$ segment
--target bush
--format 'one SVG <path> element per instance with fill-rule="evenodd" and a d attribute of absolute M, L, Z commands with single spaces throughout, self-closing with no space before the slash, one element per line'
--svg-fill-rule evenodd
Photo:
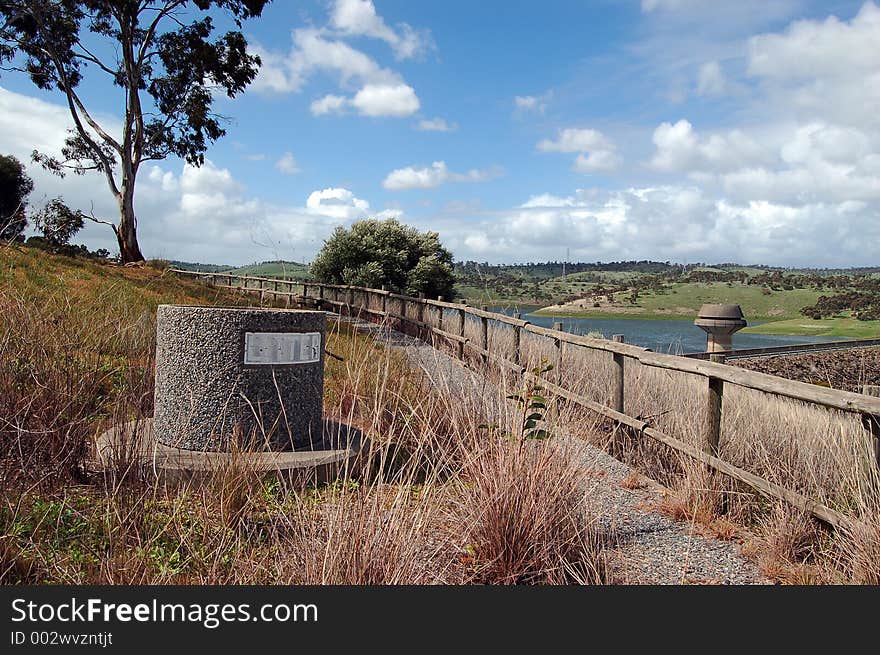
<path fill-rule="evenodd" d="M 27 225 L 25 213 L 27 205 L 27 197 L 33 190 L 33 181 L 25 172 L 24 167 L 19 160 L 12 156 L 0 155 L 0 240 L 19 240 Z"/>
<path fill-rule="evenodd" d="M 393 218 L 388 220 L 368 219 L 356 222 L 349 229 L 338 227 L 324 245 L 310 268 L 312 273 L 319 282 L 378 288 L 384 285 L 390 291 L 415 295 L 422 293 L 429 297 L 442 296 L 448 300 L 454 297 L 454 279 L 451 253 L 441 245 L 436 232 L 419 233 L 415 228 L 402 224 Z"/>
<path fill-rule="evenodd" d="M 45 207 L 35 215 L 35 225 L 42 233 L 47 243 L 55 249 L 69 244 L 71 237 L 84 227 L 84 214 L 77 210 L 70 209 L 61 198 L 56 198 L 49 201 Z"/>

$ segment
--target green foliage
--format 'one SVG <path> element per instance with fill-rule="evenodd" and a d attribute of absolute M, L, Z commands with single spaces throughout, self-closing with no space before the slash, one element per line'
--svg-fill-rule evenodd
<path fill-rule="evenodd" d="M 50 246 L 55 247 L 66 246 L 69 242 L 71 237 L 84 227 L 84 214 L 77 210 L 70 209 L 61 198 L 54 198 L 35 216 L 35 226 L 39 229 Z"/>
<path fill-rule="evenodd" d="M 516 401 L 522 408 L 522 418 L 518 438 L 522 440 L 542 440 L 550 438 L 552 435 L 543 425 L 547 408 L 547 400 L 541 393 L 544 389 L 534 380 L 529 380 L 522 393 L 508 395 L 507 398 Z M 554 366 L 543 361 L 540 366 L 533 369 L 534 379 L 539 380 L 542 375 L 552 370 Z"/>
<path fill-rule="evenodd" d="M 89 171 L 103 172 L 112 195 L 119 201 L 120 215 L 116 231 L 122 262 L 143 261 L 137 240 L 133 201 L 137 172 L 143 163 L 174 155 L 196 166 L 203 164 L 207 146 L 224 135 L 223 117 L 213 111 L 214 99 L 222 93 L 231 98 L 243 91 L 256 75 L 261 61 L 249 51 L 243 32 L 233 29 L 221 35 L 215 34 L 214 21 L 242 26 L 242 20 L 260 16 L 268 0 L 181 0 L 176 2 L 103 0 L 5 0 L 0 3 L 0 69 L 24 73 L 38 89 L 60 91 L 65 97 L 74 125 L 58 157 L 34 151 L 31 157 L 49 171 L 63 176 L 67 170 L 80 175 Z M 85 106 L 78 90 L 88 74 L 88 82 L 103 81 L 107 88 L 121 87 L 124 104 L 117 109 L 123 116 L 121 134 L 112 135 Z"/>
<path fill-rule="evenodd" d="M 24 167 L 18 159 L 10 155 L 0 155 L 0 240 L 12 240 L 17 238 L 23 233 L 27 223 L 25 212 L 27 204 L 27 197 L 33 190 L 33 181 L 26 173 Z"/>
<path fill-rule="evenodd" d="M 349 230 L 339 226 L 325 244 L 310 268 L 312 273 L 320 282 L 378 288 L 384 285 L 388 290 L 413 295 L 424 292 L 427 297 L 442 296 L 447 299 L 454 298 L 452 254 L 440 244 L 437 232 L 421 232 L 392 218 L 387 220 L 367 219 L 354 223 Z"/>

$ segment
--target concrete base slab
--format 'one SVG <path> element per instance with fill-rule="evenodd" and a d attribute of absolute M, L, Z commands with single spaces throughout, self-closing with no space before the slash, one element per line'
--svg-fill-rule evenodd
<path fill-rule="evenodd" d="M 233 470 L 263 474 L 278 474 L 301 481 L 329 481 L 339 476 L 341 472 L 353 470 L 362 449 L 362 436 L 361 431 L 328 419 L 324 420 L 323 440 L 313 445 L 311 450 L 284 451 L 244 451 L 234 452 L 200 451 L 178 448 L 161 443 L 155 438 L 152 418 L 136 422 L 130 422 L 105 432 L 96 439 L 92 462 L 95 472 L 108 472 L 114 469 L 142 468 L 164 479 L 185 480 Z"/>

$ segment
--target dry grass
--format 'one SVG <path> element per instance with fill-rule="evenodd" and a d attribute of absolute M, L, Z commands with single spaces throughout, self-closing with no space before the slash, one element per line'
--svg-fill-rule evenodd
<path fill-rule="evenodd" d="M 51 257 L 42 272 L 26 252 L 11 254 L 0 263 L 0 440 L 0 579 L 1 583 L 124 584 L 412 584 L 477 582 L 603 582 L 602 548 L 584 513 L 583 483 L 546 443 L 524 447 L 510 437 L 520 417 L 498 393 L 463 394 L 449 384 L 434 384 L 410 370 L 403 356 L 339 324 L 328 330 L 328 348 L 342 359 L 327 360 L 324 414 L 361 430 L 371 443 L 360 463 L 329 485 L 259 475 L 239 460 L 195 481 L 162 483 L 136 461 L 133 447 L 114 452 L 106 474 L 94 474 L 87 457 L 93 437 L 109 427 L 127 431 L 135 444 L 152 410 L 155 307 L 158 302 L 238 304 L 253 300 L 182 282 L 153 269 L 125 270 Z M 498 558 L 498 531 L 506 523 L 530 528 L 516 535 L 516 557 Z M 520 502 L 504 505 L 498 503 L 499 484 L 518 486 Z"/>
<path fill-rule="evenodd" d="M 584 470 L 551 442 L 520 441 L 512 447 L 509 439 L 490 438 L 475 454 L 465 469 L 465 478 L 472 481 L 456 504 L 453 514 L 457 523 L 466 527 L 467 552 L 472 556 L 471 575 L 475 581 L 489 584 L 564 583 L 601 584 L 609 579 L 602 552 L 601 535 L 594 529 L 595 519 L 587 514 L 588 496 Z"/>
<path fill-rule="evenodd" d="M 781 582 L 876 582 L 880 574 L 880 475 L 874 463 L 869 437 L 857 416 L 726 384 L 720 452 L 721 458 L 858 520 L 853 530 L 831 532 L 807 519 L 815 529 L 802 534 L 797 522 L 751 488 L 720 475 L 709 475 L 705 468 L 661 443 L 599 420 L 595 414 L 562 401 L 553 408 L 570 433 L 581 436 L 671 489 L 661 508 L 673 517 L 691 522 L 703 532 L 717 537 L 738 539 L 750 531 L 758 535 L 748 549 L 767 573 Z M 628 360 L 625 374 L 626 412 L 687 443 L 702 448 L 703 423 L 706 412 L 706 380 L 696 376 L 652 368 Z M 523 365 L 531 369 L 546 361 L 557 365 L 548 378 L 590 399 L 610 406 L 614 373 L 611 354 L 565 344 L 559 349 L 550 339 L 523 332 L 521 338 Z M 488 340 L 490 350 L 503 356 L 513 352 L 513 332 L 509 327 L 489 321 Z M 806 538 L 813 548 L 805 564 L 777 547 L 786 534 L 794 543 Z M 480 320 L 468 318 L 462 332 L 474 343 L 482 343 Z M 462 328 L 457 311 L 445 311 L 443 328 L 457 334 Z M 489 375 L 501 386 L 511 383 L 507 374 L 490 366 Z M 468 353 L 465 360 L 477 369 L 481 364 L 479 356 Z M 453 345 L 441 343 L 440 347 L 453 354 Z M 428 317 L 437 326 L 436 312 Z M 771 545 L 755 546 L 770 539 Z"/>
<path fill-rule="evenodd" d="M 671 490 L 661 508 L 673 517 L 699 525 L 708 534 L 738 538 L 745 528 L 757 533 L 761 548 L 751 548 L 765 572 L 783 582 L 876 582 L 880 574 L 880 473 L 873 462 L 869 436 L 856 416 L 731 385 L 725 385 L 720 456 L 727 461 L 859 520 L 854 530 L 830 533 L 810 519 L 785 512 L 746 486 L 719 475 L 709 475 L 705 468 L 661 443 L 619 427 L 595 425 L 595 415 L 561 401 L 562 413 L 571 414 L 570 429 Z M 702 377 L 647 367 L 628 359 L 625 374 L 625 411 L 675 438 L 702 448 L 703 421 L 706 414 L 706 381 Z M 565 344 L 559 350 L 550 339 L 522 333 L 523 365 L 533 367 L 543 360 L 559 364 L 550 378 L 579 394 L 610 406 L 613 376 L 611 354 Z M 497 353 L 512 353 L 512 330 L 490 324 L 489 342 Z M 476 320 L 466 323 L 467 336 L 479 340 Z M 796 544 L 808 543 L 811 549 L 808 558 Z M 792 546 L 781 548 L 787 538 Z"/>

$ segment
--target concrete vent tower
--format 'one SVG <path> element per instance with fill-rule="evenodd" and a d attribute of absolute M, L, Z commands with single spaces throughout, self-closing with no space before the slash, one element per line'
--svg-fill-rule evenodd
<path fill-rule="evenodd" d="M 706 351 L 710 353 L 722 353 L 732 350 L 732 337 L 734 333 L 747 325 L 740 306 L 736 304 L 703 304 L 694 323 L 708 334 Z"/>

